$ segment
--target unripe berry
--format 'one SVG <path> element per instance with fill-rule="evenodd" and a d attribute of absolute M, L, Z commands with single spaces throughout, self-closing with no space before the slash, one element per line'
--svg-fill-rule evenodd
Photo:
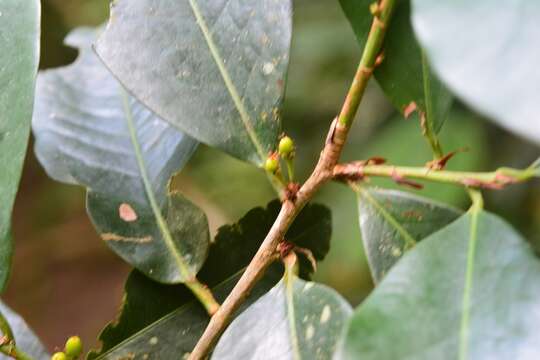
<path fill-rule="evenodd" d="M 294 152 L 295 148 L 293 140 L 290 137 L 286 136 L 281 139 L 279 143 L 278 150 L 280 155 L 285 158 L 290 157 L 293 152 Z"/>
<path fill-rule="evenodd" d="M 264 165 L 265 170 L 271 173 L 276 173 L 279 167 L 279 161 L 277 157 L 278 156 L 272 156 L 268 157 Z"/>
<path fill-rule="evenodd" d="M 66 341 L 65 348 L 65 352 L 67 356 L 74 358 L 78 358 L 82 353 L 83 349 L 83 345 L 81 340 L 80 337 L 76 336 L 72 336 Z"/>
<path fill-rule="evenodd" d="M 67 360 L 67 357 L 65 353 L 61 352 L 57 352 L 52 355 L 51 360 Z"/>

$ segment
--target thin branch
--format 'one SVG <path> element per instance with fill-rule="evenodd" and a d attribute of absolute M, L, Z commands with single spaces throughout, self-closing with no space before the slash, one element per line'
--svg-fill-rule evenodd
<path fill-rule="evenodd" d="M 359 66 L 339 116 L 333 122 L 328 133 L 325 146 L 322 151 L 318 162 L 313 172 L 297 193 L 285 200 L 278 216 L 262 244 L 244 273 L 234 288 L 218 310 L 212 317 L 204 333 L 190 355 L 189 359 L 204 359 L 228 324 L 236 310 L 245 299 L 255 284 L 263 275 L 267 267 L 274 261 L 276 250 L 297 215 L 323 184 L 331 179 L 334 167 L 337 163 L 369 79 L 380 53 L 383 40 L 390 17 L 395 4 L 395 0 L 383 0 L 378 3 L 379 10 L 374 18 L 362 56 Z"/>
<path fill-rule="evenodd" d="M 434 170 L 424 167 L 406 167 L 378 164 L 374 165 L 370 164 L 365 161 L 359 161 L 346 164 L 339 164 L 334 168 L 333 177 L 339 180 L 348 180 L 353 181 L 360 180 L 366 177 L 374 176 L 379 177 L 389 177 L 405 184 L 414 184 L 406 179 L 415 179 L 449 183 L 475 188 L 498 189 L 504 188 L 505 186 L 526 181 L 539 176 L 537 167 L 532 166 L 525 169 L 500 168 L 492 172 L 469 172 L 438 170 Z"/>

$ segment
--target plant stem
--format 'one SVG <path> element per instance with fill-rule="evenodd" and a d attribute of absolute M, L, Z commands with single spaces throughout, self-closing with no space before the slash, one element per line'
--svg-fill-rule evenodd
<path fill-rule="evenodd" d="M 374 17 L 372 24 L 357 71 L 354 78 L 344 104 L 338 118 L 341 125 L 348 127 L 352 124 L 366 87 L 372 73 L 381 50 L 387 27 L 395 5 L 395 0 L 382 0 L 379 4 L 379 15 Z"/>
<path fill-rule="evenodd" d="M 277 247 L 284 237 L 291 224 L 302 209 L 324 183 L 331 179 L 333 168 L 337 163 L 365 89 L 380 51 L 390 16 L 395 5 L 395 0 L 383 0 L 379 3 L 380 15 L 374 19 L 359 66 L 339 116 L 333 121 L 327 136 L 326 142 L 314 171 L 300 189 L 294 199 L 285 200 L 279 214 L 259 249 L 236 285 L 219 309 L 212 317 L 205 331 L 190 355 L 189 359 L 204 359 L 226 327 L 234 313 L 245 299 L 252 288 L 262 276 L 267 268 L 274 260 Z"/>
<path fill-rule="evenodd" d="M 425 114 L 419 113 L 421 120 L 421 124 L 424 136 L 430 145 L 432 149 L 435 160 L 442 158 L 444 155 L 440 142 L 434 128 L 432 96 L 431 89 L 431 79 L 430 70 L 424 50 L 421 50 L 421 55 L 422 69 L 424 93 L 425 107 Z"/>
<path fill-rule="evenodd" d="M 370 176 L 398 178 L 410 178 L 463 185 L 473 187 L 498 189 L 511 184 L 525 181 L 538 176 L 537 169 L 533 167 L 524 169 L 500 168 L 492 172 L 469 172 L 438 170 L 434 170 L 424 167 L 407 167 L 388 165 L 366 165 L 362 162 L 355 162 L 357 163 L 341 164 L 337 165 L 334 169 L 334 178 L 342 178 L 357 179 Z"/>
<path fill-rule="evenodd" d="M 33 358 L 29 356 L 29 355 L 17 348 L 17 346 L 12 342 L 0 346 L 0 353 L 6 354 L 5 355 L 17 360 L 33 360 Z"/>
<path fill-rule="evenodd" d="M 290 182 L 294 182 L 294 163 L 293 159 L 289 158 L 287 158 L 285 159 L 288 175 L 288 181 Z"/>

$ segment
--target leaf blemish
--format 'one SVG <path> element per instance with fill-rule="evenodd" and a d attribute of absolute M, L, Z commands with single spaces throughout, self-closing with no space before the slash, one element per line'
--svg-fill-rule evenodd
<path fill-rule="evenodd" d="M 315 330 L 313 326 L 311 325 L 309 325 L 306 330 L 306 339 L 308 340 L 312 338 L 314 334 Z"/>
<path fill-rule="evenodd" d="M 271 62 L 266 62 L 263 66 L 263 72 L 265 75 L 269 75 L 272 74 L 275 68 L 275 65 Z"/>
<path fill-rule="evenodd" d="M 327 322 L 330 319 L 331 315 L 331 310 L 329 305 L 325 305 L 321 314 L 320 321 L 321 324 L 323 324 Z"/>
<path fill-rule="evenodd" d="M 156 345 L 158 342 L 158 338 L 154 336 L 155 337 L 150 338 L 149 343 L 151 345 Z"/>
<path fill-rule="evenodd" d="M 101 233 L 101 238 L 105 241 L 112 241 L 125 242 L 144 243 L 148 243 L 152 241 L 152 237 L 151 236 L 141 237 L 126 237 L 112 233 L 103 233 L 102 235 Z"/>
<path fill-rule="evenodd" d="M 119 207 L 119 215 L 121 219 L 127 222 L 133 222 L 137 220 L 138 218 L 137 214 L 133 208 L 128 204 L 126 203 L 122 203 Z"/>

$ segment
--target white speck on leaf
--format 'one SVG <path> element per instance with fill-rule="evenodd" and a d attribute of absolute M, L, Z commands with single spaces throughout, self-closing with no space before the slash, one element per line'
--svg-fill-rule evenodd
<path fill-rule="evenodd" d="M 269 75 L 273 72 L 275 67 L 273 63 L 269 62 L 268 62 L 263 65 L 263 72 L 265 75 Z"/>
<path fill-rule="evenodd" d="M 155 337 L 150 338 L 149 343 L 151 345 L 156 345 L 158 342 L 158 338 L 154 336 Z"/>
<path fill-rule="evenodd" d="M 330 319 L 331 315 L 331 310 L 329 305 L 325 305 L 321 314 L 320 321 L 321 324 L 323 324 L 327 322 Z"/>
<path fill-rule="evenodd" d="M 313 326 L 311 325 L 309 325 L 306 330 L 306 339 L 308 340 L 312 338 L 314 334 L 315 330 Z"/>

